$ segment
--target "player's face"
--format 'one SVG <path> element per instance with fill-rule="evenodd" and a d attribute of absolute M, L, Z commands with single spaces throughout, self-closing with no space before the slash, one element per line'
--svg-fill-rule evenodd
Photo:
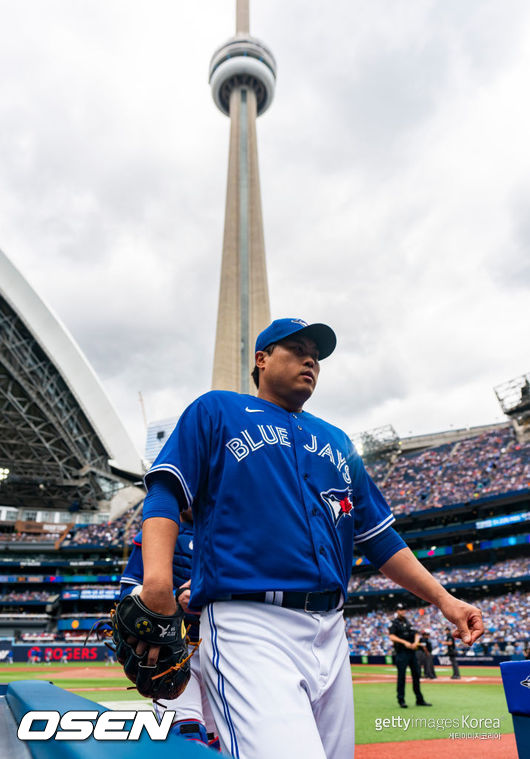
<path fill-rule="evenodd" d="M 256 359 L 257 366 L 261 369 L 258 396 L 271 401 L 289 410 L 300 410 L 305 402 L 312 394 L 316 386 L 320 370 L 318 349 L 316 343 L 310 338 L 303 336 L 294 336 L 286 339 L 277 344 L 270 355 L 264 352 L 258 352 Z"/>

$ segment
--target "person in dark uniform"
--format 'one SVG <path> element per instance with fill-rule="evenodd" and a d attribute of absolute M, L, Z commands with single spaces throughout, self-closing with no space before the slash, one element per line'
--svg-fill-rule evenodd
<path fill-rule="evenodd" d="M 427 678 L 427 663 L 426 665 L 427 651 L 424 641 L 425 641 L 425 636 L 424 632 L 422 632 L 418 642 L 418 646 L 416 650 L 416 658 L 418 665 L 420 674 L 420 678 Z"/>
<path fill-rule="evenodd" d="M 405 700 L 405 683 L 407 666 L 411 669 L 413 689 L 416 697 L 416 706 L 429 706 L 433 705 L 425 701 L 420 688 L 420 671 L 416 656 L 416 651 L 419 645 L 420 636 L 412 627 L 406 617 L 403 605 L 399 603 L 396 607 L 396 616 L 389 629 L 389 636 L 394 644 L 395 652 L 395 659 L 397 670 L 397 697 L 400 707 L 407 708 Z"/>
<path fill-rule="evenodd" d="M 456 649 L 455 640 L 453 636 L 449 627 L 445 627 L 445 639 L 447 647 L 447 655 L 450 659 L 452 667 L 453 673 L 450 679 L 461 679 L 459 668 L 456 659 Z"/>
<path fill-rule="evenodd" d="M 419 647 L 417 653 L 418 662 L 420 670 L 420 676 L 423 668 L 423 676 L 428 679 L 436 679 L 436 675 L 434 669 L 434 662 L 432 654 L 432 643 L 429 636 L 430 635 L 429 630 L 423 630 L 419 642 Z"/>

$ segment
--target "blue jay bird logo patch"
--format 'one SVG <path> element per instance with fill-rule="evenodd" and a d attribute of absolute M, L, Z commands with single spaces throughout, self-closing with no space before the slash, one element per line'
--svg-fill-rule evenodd
<path fill-rule="evenodd" d="M 353 507 L 349 497 L 349 489 L 345 489 L 341 490 L 337 489 L 330 489 L 319 494 L 324 502 L 329 508 L 336 527 L 341 519 L 342 518 L 347 516 L 351 518 Z"/>

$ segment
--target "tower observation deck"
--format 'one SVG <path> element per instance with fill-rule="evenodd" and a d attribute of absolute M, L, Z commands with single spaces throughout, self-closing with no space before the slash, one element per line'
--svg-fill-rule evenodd
<path fill-rule="evenodd" d="M 274 96 L 276 76 L 276 65 L 273 55 L 265 45 L 249 34 L 249 11 L 248 0 L 236 0 L 236 35 L 216 50 L 210 62 L 209 81 L 214 101 L 218 108 L 230 118 L 231 123 L 222 264 L 212 385 L 213 389 L 231 390 L 246 393 L 251 392 L 250 373 L 254 365 L 254 342 L 257 334 L 270 323 L 270 312 L 263 229 L 257 148 L 256 119 L 269 108 Z"/>

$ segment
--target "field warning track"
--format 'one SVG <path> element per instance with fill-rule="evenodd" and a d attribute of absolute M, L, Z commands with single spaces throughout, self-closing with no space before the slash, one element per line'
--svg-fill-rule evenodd
<path fill-rule="evenodd" d="M 498 739 L 447 739 L 417 740 L 383 743 L 378 743 L 357 745 L 355 749 L 355 759 L 410 759 L 411 751 L 417 756 L 432 759 L 454 759 L 458 757 L 469 756 L 475 759 L 518 759 L 516 744 L 514 734 L 504 734 Z"/>

